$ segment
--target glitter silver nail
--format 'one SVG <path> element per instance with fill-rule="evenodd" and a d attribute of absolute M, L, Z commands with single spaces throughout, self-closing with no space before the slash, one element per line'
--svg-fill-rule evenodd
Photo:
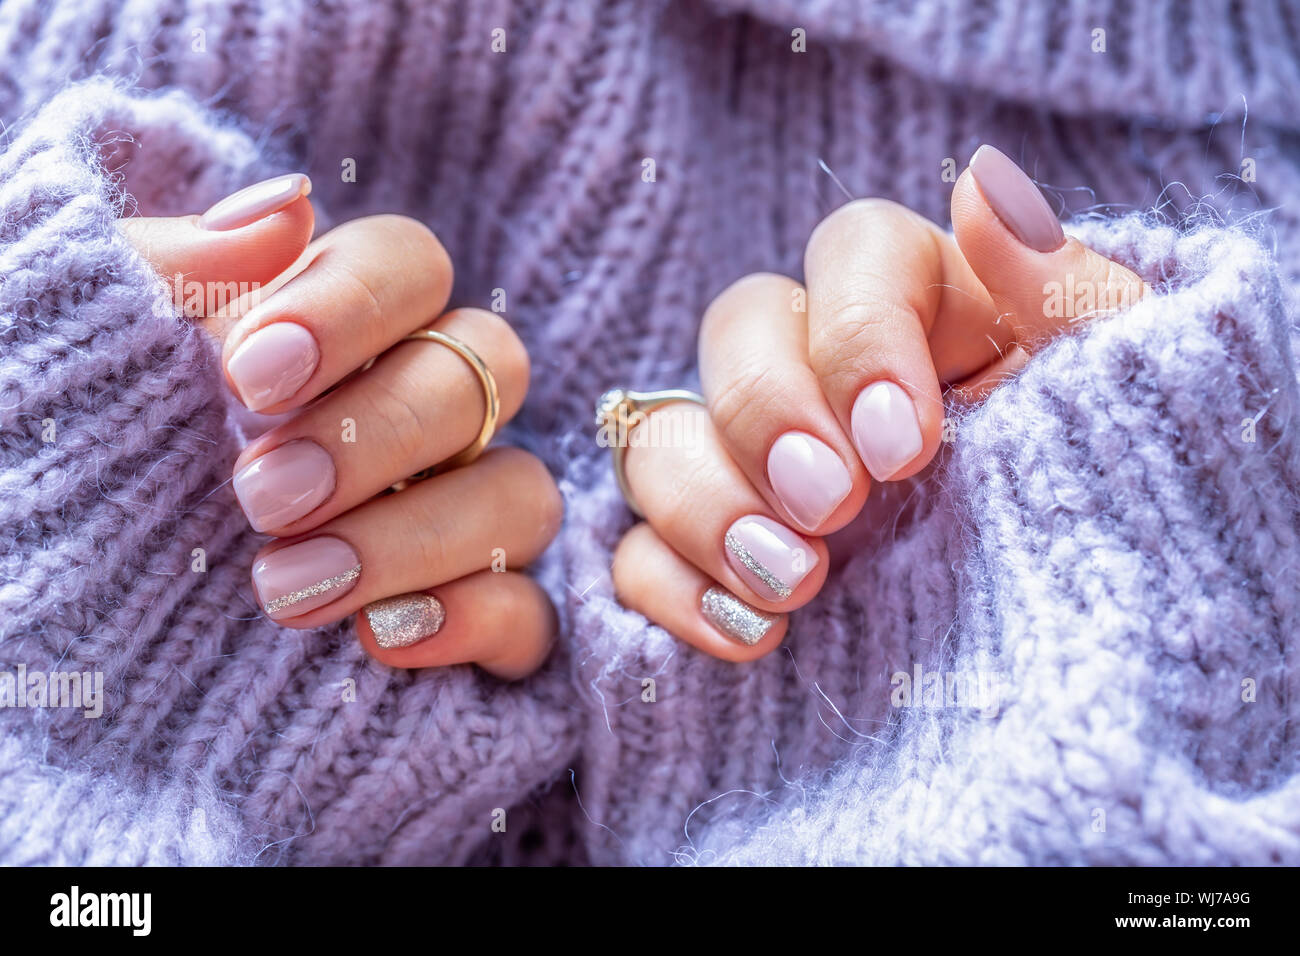
<path fill-rule="evenodd" d="M 751 606 L 721 587 L 711 586 L 704 594 L 701 600 L 701 610 L 705 617 L 720 631 L 729 637 L 751 647 L 763 638 L 781 615 L 769 614 Z"/>
<path fill-rule="evenodd" d="M 445 619 L 445 608 L 439 600 L 431 595 L 415 593 L 380 600 L 365 606 L 364 612 L 379 646 L 386 649 L 406 647 L 432 636 L 440 629 Z"/>
<path fill-rule="evenodd" d="M 361 566 L 357 565 L 345 572 L 304 588 L 282 596 L 266 604 L 265 608 L 266 614 L 272 614 L 312 597 L 326 593 L 356 579 L 360 575 Z"/>
<path fill-rule="evenodd" d="M 752 554 L 736 534 L 728 530 L 724 537 L 725 545 L 748 570 L 758 577 L 780 602 L 789 598 L 794 589 L 778 578 Z"/>

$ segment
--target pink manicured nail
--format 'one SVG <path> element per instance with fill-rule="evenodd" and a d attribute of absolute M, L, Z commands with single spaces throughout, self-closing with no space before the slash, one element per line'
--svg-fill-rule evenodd
<path fill-rule="evenodd" d="M 1010 158 L 992 146 L 982 145 L 971 158 L 969 166 L 979 189 L 993 211 L 1006 227 L 1024 244 L 1037 252 L 1051 252 L 1061 247 L 1065 238 L 1060 222 L 1036 185 Z"/>
<path fill-rule="evenodd" d="M 903 389 L 891 381 L 879 381 L 865 387 L 855 400 L 851 415 L 851 421 L 854 443 L 863 462 L 875 480 L 886 481 L 916 457 L 922 449 L 923 440 L 916 411 L 911 399 Z"/>
<path fill-rule="evenodd" d="M 311 184 L 308 176 L 298 173 L 275 177 L 249 186 L 217 202 L 200 217 L 197 224 L 200 228 L 213 231 L 225 231 L 245 227 L 276 212 L 311 192 Z"/>
<path fill-rule="evenodd" d="M 257 411 L 285 400 L 297 392 L 313 374 L 319 361 L 319 350 L 314 338 L 307 329 L 292 322 L 285 321 L 270 324 L 249 335 L 237 348 L 227 363 L 227 371 L 242 401 L 250 410 Z"/>
<path fill-rule="evenodd" d="M 800 431 L 790 431 L 779 437 L 769 452 L 767 463 L 768 478 L 778 498 L 799 525 L 809 531 L 815 530 L 847 496 L 852 486 L 851 476 L 838 455 L 819 439 Z"/>
<path fill-rule="evenodd" d="M 332 493 L 335 482 L 335 470 L 330 454 L 316 443 L 308 440 L 298 440 L 287 443 L 257 458 L 238 472 L 233 479 L 233 489 L 253 529 L 260 532 L 284 526 L 311 512 Z"/>
<path fill-rule="evenodd" d="M 260 601 L 269 617 L 275 620 L 290 618 L 330 603 L 351 589 L 360 575 L 360 559 L 351 546 L 336 537 L 322 536 L 282 548 L 258 560 L 253 567 L 253 581 Z"/>
<path fill-rule="evenodd" d="M 724 541 L 729 563 L 740 577 L 758 594 L 772 601 L 783 601 L 789 598 L 802 579 L 819 561 L 817 554 L 807 542 L 777 522 L 760 515 L 749 515 L 736 520 L 726 532 Z"/>

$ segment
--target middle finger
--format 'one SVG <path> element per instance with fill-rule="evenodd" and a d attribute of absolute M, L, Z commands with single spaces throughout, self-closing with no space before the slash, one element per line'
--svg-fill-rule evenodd
<path fill-rule="evenodd" d="M 305 532 L 369 499 L 397 481 L 453 456 L 470 444 L 479 433 L 486 411 L 482 385 L 463 357 L 441 343 L 408 340 L 388 351 L 372 366 L 290 420 L 261 435 L 244 450 L 235 463 L 233 488 L 254 530 L 284 536 Z M 465 342 L 491 369 L 500 393 L 499 425 L 518 412 L 527 390 L 529 373 L 527 352 L 506 321 L 494 313 L 464 308 L 447 314 L 430 327 Z"/>

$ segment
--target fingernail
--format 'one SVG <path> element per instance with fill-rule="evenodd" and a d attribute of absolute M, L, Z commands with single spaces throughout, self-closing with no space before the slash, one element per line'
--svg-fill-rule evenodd
<path fill-rule="evenodd" d="M 250 334 L 237 348 L 227 363 L 227 371 L 241 400 L 250 410 L 257 411 L 285 400 L 297 392 L 313 374 L 319 361 L 319 350 L 314 338 L 308 330 L 296 323 L 284 321 L 272 323 Z"/>
<path fill-rule="evenodd" d="M 1065 241 L 1063 230 L 1055 214 L 1034 182 L 1007 156 L 992 146 L 982 145 L 971 158 L 969 167 L 980 191 L 998 218 L 1020 241 L 1035 251 L 1048 252 L 1058 249 Z"/>
<path fill-rule="evenodd" d="M 219 201 L 200 216 L 197 225 L 205 230 L 224 231 L 241 228 L 277 212 L 311 191 L 311 182 L 305 174 L 294 173 L 268 179 L 242 189 Z"/>
<path fill-rule="evenodd" d="M 819 439 L 800 431 L 791 431 L 780 436 L 770 450 L 767 462 L 768 479 L 779 500 L 798 524 L 806 530 L 813 531 L 830 515 L 849 493 L 852 483 L 850 474 L 838 455 Z"/>
<path fill-rule="evenodd" d="M 360 574 L 361 566 L 357 553 L 345 542 L 335 537 L 321 536 L 279 549 L 254 563 L 253 580 L 260 601 L 269 617 L 275 620 L 293 617 L 325 605 L 351 590 Z"/>
<path fill-rule="evenodd" d="M 759 594 L 773 601 L 785 601 L 806 575 L 818 563 L 819 557 L 807 542 L 780 524 L 761 515 L 748 515 L 735 521 L 726 532 L 724 541 L 730 563 L 735 571 Z"/>
<path fill-rule="evenodd" d="M 918 419 L 912 400 L 902 388 L 890 381 L 878 381 L 864 388 L 855 400 L 851 415 L 851 421 L 854 443 L 863 462 L 875 480 L 885 482 L 916 457 L 922 449 L 923 441 Z"/>
<path fill-rule="evenodd" d="M 427 594 L 413 593 L 384 599 L 371 603 L 363 609 L 376 641 L 381 648 L 390 649 L 410 646 L 437 633 L 445 619 L 445 608 L 437 598 Z"/>
<path fill-rule="evenodd" d="M 726 636 L 746 645 L 753 646 L 765 636 L 781 615 L 769 614 L 751 606 L 721 587 L 713 586 L 704 591 L 701 601 L 701 611 L 705 618 Z"/>
<path fill-rule="evenodd" d="M 306 515 L 320 504 L 332 493 L 335 483 L 335 469 L 330 454 L 311 440 L 296 440 L 281 446 L 257 458 L 240 470 L 232 480 L 233 489 L 253 529 L 260 532 L 281 527 Z"/>

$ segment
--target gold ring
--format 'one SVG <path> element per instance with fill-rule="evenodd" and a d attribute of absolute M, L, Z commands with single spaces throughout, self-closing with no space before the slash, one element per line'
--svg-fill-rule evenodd
<path fill-rule="evenodd" d="M 597 403 L 596 424 L 600 430 L 597 439 L 598 443 L 611 449 L 614 471 L 621 492 L 628 507 L 636 516 L 644 518 L 644 513 L 636 502 L 627 479 L 625 468 L 625 455 L 629 445 L 628 438 L 633 428 L 645 421 L 651 411 L 664 405 L 684 401 L 705 406 L 703 396 L 689 390 L 675 389 L 646 392 L 617 388 L 605 392 Z"/>
<path fill-rule="evenodd" d="M 420 471 L 393 484 L 390 490 L 399 492 L 412 484 L 430 477 L 436 473 L 461 467 L 474 461 L 488 445 L 494 435 L 499 415 L 499 393 L 496 381 L 490 369 L 477 353 L 461 340 L 432 329 L 423 329 L 405 336 L 401 341 L 414 340 L 435 342 L 443 345 L 455 352 L 468 364 L 478 379 L 482 389 L 486 408 L 483 423 L 478 435 L 471 444 L 450 459 Z M 362 371 L 368 369 L 377 360 L 373 357 L 362 367 Z"/>

